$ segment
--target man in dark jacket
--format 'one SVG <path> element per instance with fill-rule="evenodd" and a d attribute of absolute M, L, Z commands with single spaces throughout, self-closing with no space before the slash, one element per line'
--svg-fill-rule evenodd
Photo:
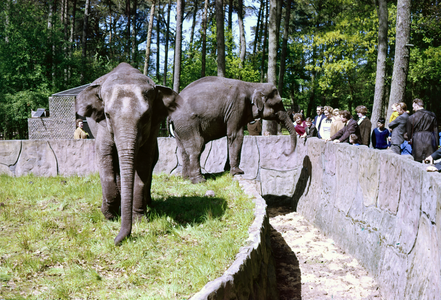
<path fill-rule="evenodd" d="M 349 138 L 351 134 L 355 134 L 358 138 L 359 141 L 360 137 L 360 133 L 357 121 L 354 120 L 349 112 L 345 110 L 344 110 L 340 112 L 342 122 L 346 125 L 334 135 L 330 138 L 334 143 L 347 142 L 349 142 Z"/>
<path fill-rule="evenodd" d="M 359 142 L 362 146 L 363 145 L 369 146 L 370 140 L 370 134 L 372 125 L 369 119 L 366 115 L 368 111 L 366 107 L 362 105 L 356 107 L 356 111 L 359 118 L 358 123 L 359 128 L 360 132 L 360 137 Z"/>
<path fill-rule="evenodd" d="M 409 117 L 406 111 L 407 106 L 404 102 L 400 102 L 396 104 L 396 106 L 399 116 L 390 123 L 389 124 L 389 128 L 392 129 L 391 144 L 391 149 L 395 154 L 401 155 L 401 145 L 404 141 L 404 135 L 406 132 L 406 125 Z"/>
<path fill-rule="evenodd" d="M 416 112 L 407 119 L 407 133 L 412 145 L 412 154 L 415 161 L 421 161 L 428 156 L 435 152 L 438 147 L 438 130 L 436 117 L 434 113 L 424 109 L 424 105 L 422 99 L 413 99 L 413 110 Z"/>
<path fill-rule="evenodd" d="M 322 106 L 318 106 L 317 109 L 317 115 L 314 119 L 313 123 L 317 131 L 317 136 L 318 138 L 322 138 L 319 132 L 320 132 L 321 124 L 324 119 L 326 119 L 326 117 L 324 114 L 324 110 Z"/>

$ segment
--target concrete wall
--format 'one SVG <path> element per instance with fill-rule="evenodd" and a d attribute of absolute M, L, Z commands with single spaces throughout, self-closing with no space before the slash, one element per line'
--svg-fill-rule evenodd
<path fill-rule="evenodd" d="M 409 159 L 385 151 L 373 150 L 366 147 L 327 143 L 313 137 L 306 142 L 299 140 L 296 152 L 289 154 L 289 136 L 272 136 L 268 137 L 245 137 L 240 167 L 246 172 L 243 178 L 260 181 L 260 192 L 268 202 L 288 203 L 335 240 L 337 244 L 360 261 L 377 280 L 383 297 L 387 299 L 440 299 L 441 273 L 441 174 L 426 173 L 424 166 Z M 18 176 L 31 172 L 39 176 L 86 174 L 96 171 L 93 140 L 72 141 L 1 141 L 0 146 L 0 172 Z M 227 161 L 226 138 L 208 143 L 200 161 L 205 172 L 212 173 L 222 172 Z M 160 158 L 154 172 L 179 173 L 179 167 L 175 140 L 168 138 L 159 138 Z"/>

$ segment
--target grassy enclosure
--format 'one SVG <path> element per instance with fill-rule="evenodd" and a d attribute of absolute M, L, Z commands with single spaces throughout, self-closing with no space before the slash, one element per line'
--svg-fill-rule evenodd
<path fill-rule="evenodd" d="M 154 176 L 152 188 L 153 203 L 149 211 L 147 219 L 135 224 L 130 238 L 117 248 L 112 241 L 119 231 L 120 221 L 106 221 L 99 209 L 102 197 L 99 176 L 75 177 L 54 177 L 46 178 L 30 176 L 18 177 L 0 176 L 0 299 L 66 299 L 70 298 L 93 299 L 186 299 L 198 291 L 208 282 L 222 275 L 231 263 L 248 236 L 248 229 L 254 218 L 253 212 L 254 204 L 229 174 L 224 174 L 201 184 L 193 185 L 179 177 L 164 175 Z M 215 191 L 215 197 L 204 197 L 207 190 Z"/>

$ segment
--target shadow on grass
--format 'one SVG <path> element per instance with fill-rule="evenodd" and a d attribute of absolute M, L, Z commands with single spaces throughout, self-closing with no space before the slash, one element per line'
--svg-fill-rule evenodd
<path fill-rule="evenodd" d="M 150 214 L 156 214 L 160 216 L 167 216 L 173 219 L 177 223 L 181 225 L 204 223 L 207 218 L 219 218 L 223 216 L 227 208 L 227 202 L 224 198 L 204 197 L 183 197 L 171 197 L 163 199 L 157 199 L 152 201 Z"/>

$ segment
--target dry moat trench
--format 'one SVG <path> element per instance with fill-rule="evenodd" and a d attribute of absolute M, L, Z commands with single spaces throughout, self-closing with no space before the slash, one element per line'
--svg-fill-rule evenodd
<path fill-rule="evenodd" d="M 269 206 L 268 211 L 271 228 L 271 244 L 276 266 L 277 288 L 281 300 L 302 299 L 382 299 L 377 283 L 357 261 L 337 246 L 332 239 L 328 238 L 318 229 L 290 207 L 286 206 Z"/>

